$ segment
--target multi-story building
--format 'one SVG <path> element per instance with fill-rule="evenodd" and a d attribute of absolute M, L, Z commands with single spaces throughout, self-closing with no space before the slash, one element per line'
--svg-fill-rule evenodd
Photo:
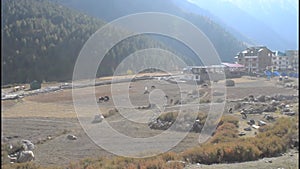
<path fill-rule="evenodd" d="M 255 47 L 250 47 L 238 53 L 237 54 L 235 58 L 237 59 L 237 63 L 243 65 L 244 65 L 245 69 L 250 73 L 251 72 L 262 72 L 272 65 L 272 58 L 274 54 L 271 50 L 264 46 L 259 46 Z"/>
<path fill-rule="evenodd" d="M 291 66 L 289 62 L 290 60 L 288 56 L 284 53 L 279 51 L 275 51 L 273 56 L 272 59 L 272 64 L 273 64 L 272 66 L 273 70 L 282 71 L 291 69 Z"/>
<path fill-rule="evenodd" d="M 285 51 L 287 58 L 288 56 L 289 63 L 291 70 L 293 70 L 298 71 L 299 69 L 299 59 L 298 50 L 286 50 L 286 53 Z"/>

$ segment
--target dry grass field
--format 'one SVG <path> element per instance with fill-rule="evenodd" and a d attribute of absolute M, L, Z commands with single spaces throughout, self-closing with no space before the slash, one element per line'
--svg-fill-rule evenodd
<path fill-rule="evenodd" d="M 77 115 L 74 108 L 72 96 L 72 89 L 67 89 L 54 92 L 41 94 L 30 96 L 17 100 L 9 100 L 1 101 L 2 107 L 1 111 L 2 117 L 2 144 L 16 141 L 22 139 L 27 139 L 36 144 L 35 154 L 36 158 L 34 162 L 36 165 L 47 166 L 54 165 L 59 166 L 68 164 L 73 161 L 75 161 L 89 157 L 96 157 L 103 156 L 110 157 L 114 155 L 97 146 L 87 135 L 81 127 L 77 119 Z M 289 95 L 298 93 L 296 89 L 285 88 L 276 85 L 276 80 L 267 81 L 263 78 L 250 79 L 246 78 L 234 79 L 236 87 L 228 87 L 226 98 L 232 100 L 243 98 L 252 95 L 256 96 L 261 95 L 269 95 L 280 94 Z M 143 80 L 130 83 L 131 88 L 122 87 L 122 83 L 115 85 L 120 85 L 120 89 L 124 89 L 126 91 L 119 91 L 115 97 L 122 96 L 129 91 L 129 97 L 132 104 L 135 107 L 148 105 L 150 102 L 149 95 L 143 94 L 145 86 L 150 86 L 155 85 L 157 89 L 164 91 L 169 97 L 175 100 L 180 98 L 180 94 L 179 90 L 187 90 L 190 88 L 183 89 L 179 89 L 176 84 L 171 84 L 165 81 L 151 80 Z M 285 156 L 274 158 L 273 163 L 267 163 L 263 160 L 238 164 L 197 165 L 191 165 L 187 167 L 192 169 L 197 168 L 242 168 L 256 168 L 258 164 L 262 168 L 280 168 L 278 167 L 291 168 L 298 167 L 298 152 L 293 156 Z M 146 137 L 156 135 L 162 132 L 158 130 L 152 130 L 144 123 L 137 123 L 123 118 L 117 113 L 106 118 L 113 128 L 129 136 Z M 199 134 L 190 132 L 186 138 L 171 150 L 178 153 L 197 145 Z M 95 86 L 95 96 L 97 97 L 106 95 L 112 98 L 111 89 L 111 85 Z M 103 103 L 99 103 L 99 112 L 104 114 L 116 107 L 112 99 L 107 102 Z M 232 114 L 240 119 L 240 131 L 245 125 L 246 121 L 241 118 L 239 112 Z M 78 90 L 84 100 L 86 96 L 85 92 L 89 88 L 79 88 L 73 90 Z M 77 136 L 78 140 L 69 140 L 65 138 L 69 133 Z M 202 90 L 210 94 L 210 88 L 203 88 Z M 89 104 L 82 108 L 89 110 Z M 52 86 L 58 84 L 52 83 L 46 86 Z M 124 111 L 130 115 L 131 111 Z M 247 136 L 254 136 L 253 132 Z M 263 117 L 258 115 L 257 120 Z M 5 157 L 1 157 L 6 161 Z M 207 111 L 205 109 L 200 111 Z"/>

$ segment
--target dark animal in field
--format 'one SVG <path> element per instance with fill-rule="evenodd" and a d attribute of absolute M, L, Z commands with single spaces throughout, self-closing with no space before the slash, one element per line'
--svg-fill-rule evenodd
<path fill-rule="evenodd" d="M 105 101 L 104 100 L 104 96 L 103 98 L 102 96 L 98 98 L 98 103 Z"/>
<path fill-rule="evenodd" d="M 102 96 L 98 98 L 98 103 L 102 102 L 106 102 L 109 101 L 110 97 L 109 99 L 109 96 L 106 96 L 102 97 Z"/>
<path fill-rule="evenodd" d="M 155 89 L 156 88 L 153 84 L 151 87 L 151 89 Z"/>
<path fill-rule="evenodd" d="M 104 100 L 105 102 L 109 101 L 110 97 L 109 99 L 109 96 L 104 96 Z"/>
<path fill-rule="evenodd" d="M 247 119 L 247 117 L 246 113 L 242 111 L 240 114 L 242 115 L 242 119 Z"/>

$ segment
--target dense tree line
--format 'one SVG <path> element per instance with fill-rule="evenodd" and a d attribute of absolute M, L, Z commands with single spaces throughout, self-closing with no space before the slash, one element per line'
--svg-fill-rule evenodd
<path fill-rule="evenodd" d="M 2 13 L 3 23 L 2 31 L 3 39 L 3 52 L 2 59 L 3 73 L 2 84 L 15 83 L 27 83 L 33 80 L 46 81 L 62 81 L 71 79 L 74 65 L 77 57 L 82 47 L 88 38 L 98 29 L 104 24 L 102 21 L 72 10 L 58 4 L 44 0 L 4 0 Z M 118 64 L 123 58 L 137 50 L 152 47 L 162 47 L 163 45 L 152 39 L 142 36 L 139 36 L 127 39 L 109 51 L 99 69 L 97 76 L 111 75 Z"/>
<path fill-rule="evenodd" d="M 45 0 L 4 0 L 2 14 L 3 24 L 2 28 L 3 42 L 2 51 L 3 49 L 2 57 L 3 75 L 2 84 L 12 83 L 21 82 L 19 83 L 29 82 L 35 79 L 40 81 L 63 80 L 70 76 L 78 53 L 82 46 L 91 34 L 95 32 L 103 23 L 98 20 L 79 13 L 75 12 L 57 4 L 53 4 Z"/>
<path fill-rule="evenodd" d="M 81 49 L 90 36 L 105 23 L 98 18 L 94 18 L 80 12 L 64 6 L 58 2 L 46 0 L 2 0 L 3 7 L 2 14 L 2 39 L 3 43 L 2 50 L 2 85 L 14 83 L 28 83 L 34 80 L 43 81 L 62 81 L 71 80 L 75 62 Z M 125 57 L 139 50 L 150 48 L 159 48 L 170 51 L 179 56 L 189 65 L 201 64 L 195 55 L 190 49 L 173 39 L 169 38 L 151 35 L 141 35 L 133 37 L 127 38 L 112 48 L 107 54 L 98 69 L 97 76 L 103 76 L 112 75 L 119 64 Z M 228 57 L 244 47 L 229 35 L 225 33 L 218 25 L 214 24 L 208 19 L 204 17 L 195 16 L 190 18 L 195 21 L 196 25 L 204 30 L 212 40 L 220 55 Z M 158 57 L 152 60 L 144 56 L 141 60 L 146 64 L 151 65 L 156 64 L 160 65 L 168 63 L 168 67 L 178 68 L 175 61 L 169 61 L 170 57 Z M 130 64 L 129 68 L 134 70 L 134 64 Z M 97 2 L 109 2 L 107 1 L 94 1 Z M 131 6 L 127 6 L 129 12 Z M 110 15 L 109 12 L 102 15 Z M 114 10 L 120 9 L 118 7 Z M 160 54 L 163 56 L 164 52 Z"/>

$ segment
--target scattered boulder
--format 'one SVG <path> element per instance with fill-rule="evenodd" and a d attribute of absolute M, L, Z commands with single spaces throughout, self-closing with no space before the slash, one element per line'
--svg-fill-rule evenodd
<path fill-rule="evenodd" d="M 240 109 L 242 106 L 243 105 L 239 102 L 235 104 L 234 107 L 235 111 L 237 109 Z"/>
<path fill-rule="evenodd" d="M 288 108 L 284 108 L 283 107 L 282 112 L 290 112 L 290 109 Z"/>
<path fill-rule="evenodd" d="M 68 134 L 67 139 L 72 140 L 77 140 L 77 137 L 74 135 L 69 135 Z"/>
<path fill-rule="evenodd" d="M 27 140 L 21 140 L 23 141 L 19 142 L 15 145 L 10 144 L 9 148 L 10 150 L 10 151 L 8 155 L 8 159 L 9 158 L 11 163 L 21 163 L 28 162 L 34 160 L 34 155 L 33 151 L 35 148 L 34 144 L 31 141 Z"/>
<path fill-rule="evenodd" d="M 266 125 L 266 122 L 265 122 L 261 120 L 258 121 L 258 126 L 262 126 Z"/>
<path fill-rule="evenodd" d="M 155 106 L 155 104 L 149 104 L 146 106 L 140 106 L 136 108 L 138 109 L 149 109 Z"/>
<path fill-rule="evenodd" d="M 213 91 L 213 96 L 223 96 L 225 94 L 222 92 L 215 91 L 214 93 Z"/>
<path fill-rule="evenodd" d="M 283 115 L 293 116 L 297 113 L 294 112 L 283 112 Z"/>
<path fill-rule="evenodd" d="M 8 159 L 9 158 L 11 163 L 23 163 L 33 161 L 35 158 L 34 153 L 31 151 L 20 151 L 13 155 L 8 155 Z"/>
<path fill-rule="evenodd" d="M 283 86 L 286 88 L 292 88 L 294 86 L 290 83 L 287 83 Z"/>
<path fill-rule="evenodd" d="M 278 109 L 274 106 L 266 106 L 263 110 L 263 112 L 274 112 Z"/>
<path fill-rule="evenodd" d="M 275 100 L 272 100 L 270 104 L 273 106 L 275 106 L 279 105 L 279 102 Z"/>
<path fill-rule="evenodd" d="M 259 102 L 265 102 L 266 100 L 264 95 L 261 95 L 256 98 Z"/>
<path fill-rule="evenodd" d="M 102 114 L 99 114 L 95 115 L 93 120 L 92 123 L 99 123 L 103 121 L 104 117 Z"/>
<path fill-rule="evenodd" d="M 252 125 L 256 123 L 255 122 L 253 119 L 249 120 L 247 123 L 248 125 Z"/>
<path fill-rule="evenodd" d="M 246 135 L 246 133 L 245 132 L 241 132 L 237 135 L 242 136 Z"/>
<path fill-rule="evenodd" d="M 235 86 L 235 82 L 233 80 L 229 79 L 227 79 L 225 83 L 225 85 L 229 87 L 230 86 Z"/>
<path fill-rule="evenodd" d="M 254 96 L 253 95 L 249 95 L 248 97 L 249 99 L 247 100 L 251 101 L 254 101 Z"/>
<path fill-rule="evenodd" d="M 266 114 L 264 117 L 267 121 L 274 121 L 276 119 L 271 115 Z"/>

